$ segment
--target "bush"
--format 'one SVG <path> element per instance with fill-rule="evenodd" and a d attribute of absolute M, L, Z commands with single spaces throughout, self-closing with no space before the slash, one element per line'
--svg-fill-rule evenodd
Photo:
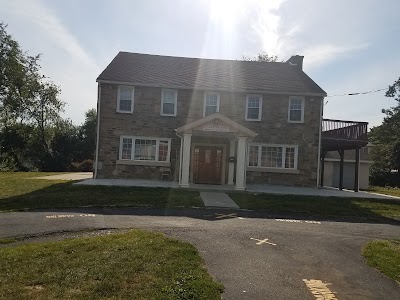
<path fill-rule="evenodd" d="M 88 159 L 79 163 L 75 162 L 71 163 L 70 168 L 69 166 L 69 171 L 78 172 L 92 172 L 93 170 L 93 160 Z"/>
<path fill-rule="evenodd" d="M 380 186 L 384 187 L 388 186 L 393 187 L 400 187 L 400 173 L 398 172 L 394 173 L 390 172 L 375 172 L 370 175 L 370 179 L 369 180 L 371 185 L 376 186 Z"/>

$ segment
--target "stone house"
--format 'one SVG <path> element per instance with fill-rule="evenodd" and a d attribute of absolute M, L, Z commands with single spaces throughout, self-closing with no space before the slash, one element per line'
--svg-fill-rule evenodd
<path fill-rule="evenodd" d="M 326 93 L 302 70 L 303 56 L 292 56 L 286 63 L 220 60 L 176 57 L 120 52 L 98 77 L 98 130 L 94 178 L 127 178 L 178 181 L 181 187 L 188 187 L 193 184 L 221 184 L 234 185 L 236 190 L 244 190 L 247 183 L 264 183 L 309 186 L 317 186 L 320 172 L 321 129 L 323 102 Z"/>

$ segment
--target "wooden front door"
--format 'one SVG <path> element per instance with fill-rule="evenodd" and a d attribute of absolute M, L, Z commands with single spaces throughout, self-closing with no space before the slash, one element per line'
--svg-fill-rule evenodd
<path fill-rule="evenodd" d="M 222 147 L 204 146 L 195 146 L 194 150 L 193 165 L 193 179 L 194 183 L 207 184 L 221 184 L 222 166 Z"/>

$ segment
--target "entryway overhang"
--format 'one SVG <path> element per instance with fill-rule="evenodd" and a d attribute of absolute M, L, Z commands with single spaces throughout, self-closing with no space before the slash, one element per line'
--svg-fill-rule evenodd
<path fill-rule="evenodd" d="M 234 133 L 238 136 L 241 136 L 249 138 L 253 138 L 257 136 L 257 133 L 242 125 L 234 121 L 219 113 L 214 113 L 214 114 L 207 116 L 203 118 L 187 124 L 176 129 L 177 134 L 187 133 L 191 133 L 194 131 L 210 132 L 229 133 Z"/>
<path fill-rule="evenodd" d="M 245 190 L 246 186 L 246 153 L 247 141 L 257 136 L 257 133 L 246 127 L 234 121 L 219 113 L 215 113 L 187 124 L 176 129 L 177 135 L 181 137 L 180 168 L 179 183 L 180 187 L 189 187 L 191 158 L 192 136 L 204 136 L 223 137 L 230 139 L 229 154 L 228 184 L 234 185 L 234 181 L 235 149 L 236 147 L 236 165 L 235 188 L 237 190 Z"/>

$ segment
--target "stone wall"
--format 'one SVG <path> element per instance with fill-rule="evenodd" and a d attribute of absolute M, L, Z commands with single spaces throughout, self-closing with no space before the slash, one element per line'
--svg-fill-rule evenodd
<path fill-rule="evenodd" d="M 177 117 L 160 116 L 161 102 L 161 88 L 145 87 L 136 86 L 134 94 L 134 113 L 116 113 L 118 85 L 102 83 L 101 88 L 99 167 L 98 172 L 98 178 L 129 178 L 160 179 L 160 167 L 146 166 L 116 165 L 119 153 L 119 139 L 120 135 L 171 138 L 171 164 L 172 178 L 177 179 L 180 145 L 180 138 L 176 136 L 175 129 L 203 117 L 204 91 L 178 89 Z M 262 121 L 245 121 L 246 93 L 240 93 L 220 92 L 220 113 L 259 134 L 252 142 L 275 144 L 299 145 L 298 166 L 299 174 L 293 174 L 258 172 L 247 172 L 247 182 L 306 185 L 311 186 L 316 184 L 319 116 L 322 97 L 305 97 L 305 104 L 304 123 L 288 123 L 288 111 L 289 95 L 263 95 L 262 114 Z"/>

